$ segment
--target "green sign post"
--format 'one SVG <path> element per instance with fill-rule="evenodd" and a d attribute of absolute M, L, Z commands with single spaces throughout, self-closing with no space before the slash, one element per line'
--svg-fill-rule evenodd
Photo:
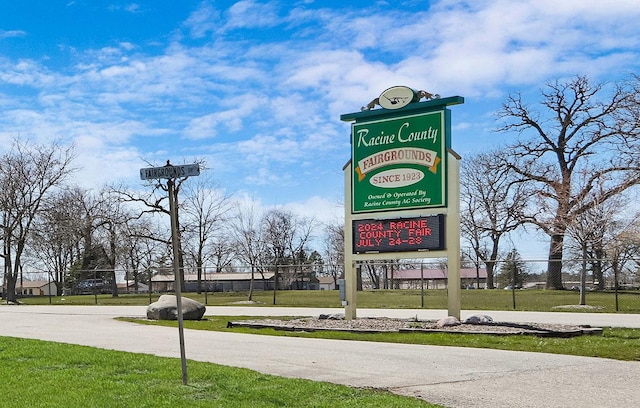
<path fill-rule="evenodd" d="M 353 162 L 352 203 L 352 213 L 358 213 L 446 206 L 446 171 L 447 149 L 450 145 L 449 134 L 449 111 L 442 108 L 436 111 L 381 119 L 356 121 L 352 129 L 352 158 Z"/>

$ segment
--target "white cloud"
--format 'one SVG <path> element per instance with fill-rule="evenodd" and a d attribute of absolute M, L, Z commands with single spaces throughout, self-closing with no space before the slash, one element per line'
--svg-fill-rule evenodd
<path fill-rule="evenodd" d="M 20 30 L 0 30 L 0 40 L 7 38 L 22 37 L 27 35 L 26 31 Z"/>
<path fill-rule="evenodd" d="M 136 13 L 140 12 L 141 8 L 139 4 L 133 3 L 132 3 L 125 6 L 125 10 L 130 13 Z"/>
<path fill-rule="evenodd" d="M 259 3 L 252 0 L 241 0 L 232 5 L 226 13 L 226 20 L 225 29 L 242 28 L 267 27 L 277 25 L 281 20 L 275 7 L 275 3 Z"/>
<path fill-rule="evenodd" d="M 338 10 L 319 2 L 298 2 L 289 9 L 273 2 L 239 1 L 224 10 L 221 2 L 202 1 L 184 22 L 174 24 L 188 36 L 157 33 L 169 40 L 164 44 L 151 46 L 115 36 L 107 46 L 96 49 L 65 47 L 60 50 L 72 62 L 57 69 L 45 60 L 0 58 L 0 140 L 22 133 L 43 140 L 59 136 L 75 141 L 86 153 L 84 179 L 131 174 L 144 159 L 163 161 L 170 157 L 203 156 L 220 176 L 242 188 L 259 188 L 277 202 L 288 186 L 301 210 L 327 205 L 320 200 L 306 202 L 304 198 L 326 178 L 341 184 L 340 170 L 349 155 L 349 124 L 338 121 L 341 114 L 357 111 L 391 85 L 405 85 L 447 96 L 463 95 L 469 103 L 457 109 L 463 122 L 456 125 L 456 134 L 474 133 L 473 141 L 454 140 L 461 150 L 485 138 L 492 121 L 487 113 L 496 108 L 505 94 L 515 89 L 538 87 L 548 79 L 586 73 L 598 80 L 616 78 L 638 70 L 640 36 L 637 1 L 598 2 L 593 0 L 467 1 L 449 0 L 430 3 L 428 10 L 416 11 L 379 3 L 357 10 L 348 4 Z M 28 41 L 26 32 L 0 31 L 0 39 L 21 35 Z M 99 171 L 106 161 L 114 169 L 107 173 Z"/>
<path fill-rule="evenodd" d="M 328 197 L 322 197 L 314 195 L 303 201 L 288 203 L 284 206 L 295 213 L 310 219 L 315 220 L 316 225 L 321 224 L 335 223 L 337 221 L 342 221 L 344 218 L 344 208 L 343 204 L 338 198 Z"/>
<path fill-rule="evenodd" d="M 219 24 L 220 12 L 214 9 L 212 5 L 205 1 L 200 4 L 199 8 L 194 11 L 184 23 L 184 25 L 189 31 L 192 38 L 200 39 L 219 28 Z"/>
<path fill-rule="evenodd" d="M 222 127 L 232 132 L 240 131 L 243 127 L 243 121 L 248 120 L 254 111 L 260 106 L 261 102 L 253 95 L 245 95 L 222 101 L 221 106 L 232 106 L 232 108 L 225 110 L 221 110 L 192 119 L 185 130 L 185 135 L 192 139 L 205 139 L 215 137 L 218 132 L 218 128 Z"/>

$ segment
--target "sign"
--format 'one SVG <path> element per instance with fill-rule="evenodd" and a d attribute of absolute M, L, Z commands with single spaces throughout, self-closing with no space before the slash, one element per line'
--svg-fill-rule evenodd
<path fill-rule="evenodd" d="M 423 217 L 376 220 L 378 219 L 352 220 L 353 232 L 353 254 L 372 252 L 384 253 L 389 252 L 396 252 L 434 250 L 444 250 L 444 225 L 445 219 L 443 214 Z"/>
<path fill-rule="evenodd" d="M 445 108 L 440 110 L 406 116 L 364 121 L 357 121 L 352 126 L 352 213 L 360 213 L 446 206 L 446 164 L 448 141 L 447 126 L 448 112 Z"/>
<path fill-rule="evenodd" d="M 378 102 L 381 107 L 388 109 L 399 109 L 418 99 L 415 91 L 412 89 L 405 86 L 394 86 L 383 91 L 379 97 Z"/>
<path fill-rule="evenodd" d="M 180 178 L 192 176 L 198 176 L 200 172 L 199 164 L 189 164 L 187 165 L 180 165 L 176 166 L 172 165 L 168 165 L 160 167 L 148 168 L 140 169 L 140 177 L 142 180 L 157 179 L 165 179 Z"/>

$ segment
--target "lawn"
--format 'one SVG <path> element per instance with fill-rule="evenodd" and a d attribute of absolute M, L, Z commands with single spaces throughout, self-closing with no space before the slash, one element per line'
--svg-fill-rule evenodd
<path fill-rule="evenodd" d="M 4 380 L 0 386 L 3 396 L 17 406 L 45 407 L 167 407 L 171 406 L 210 407 L 347 407 L 351 406 L 378 407 L 435 407 L 422 401 L 403 397 L 380 391 L 354 389 L 331 384 L 269 376 L 251 371 L 198 362 L 189 362 L 189 385 L 185 386 L 176 379 L 180 360 L 23 339 L 2 338 L 0 345 L 0 374 Z M 361 334 L 334 332 L 296 333 L 265 329 L 227 328 L 227 322 L 244 317 L 207 316 L 203 321 L 185 321 L 185 328 L 306 337 L 488 348 L 600 357 L 640 362 L 640 329 L 605 328 L 603 336 L 583 336 L 571 338 L 540 338 L 532 336 L 497 336 L 437 333 L 405 333 Z M 424 308 L 447 309 L 447 290 L 429 290 L 424 292 L 413 290 L 377 290 L 358 292 L 358 308 L 420 308 L 424 300 Z M 556 306 L 578 305 L 579 293 L 568 291 L 521 290 L 516 292 L 516 310 L 537 311 L 553 311 Z M 32 298 L 22 299 L 26 304 L 105 305 L 147 305 L 159 296 L 121 294 L 117 299 L 109 295 Z M 462 290 L 462 310 L 513 310 L 512 292 L 504 290 Z M 278 291 L 276 295 L 276 307 L 340 307 L 337 291 Z M 229 293 L 199 294 L 187 293 L 186 296 L 208 305 L 234 305 L 247 300 L 247 293 Z M 586 304 L 599 307 L 596 311 L 615 312 L 615 296 L 608 292 L 589 292 Z M 620 313 L 640 313 L 640 292 L 625 292 L 618 297 Z M 253 307 L 268 307 L 273 305 L 273 292 L 256 292 L 253 299 L 257 304 Z M 176 322 L 151 322 L 138 320 L 150 324 L 176 325 Z"/>
<path fill-rule="evenodd" d="M 332 407 L 437 407 L 420 400 L 395 395 L 385 391 L 358 389 L 328 383 L 271 376 L 244 369 L 233 368 L 207 363 L 189 361 L 189 385 L 183 385 L 179 378 L 180 360 L 149 355 L 111 351 L 87 347 L 34 340 L 2 337 L 0 341 L 0 394 L 10 406 L 59 408 L 90 407 L 116 408 L 129 407 L 143 408 L 174 407 Z"/>
<path fill-rule="evenodd" d="M 357 293 L 357 308 L 388 308 L 392 309 L 421 308 L 424 301 L 424 309 L 447 309 L 447 290 L 426 290 L 423 296 L 420 290 L 369 290 Z M 572 291 L 534 290 L 516 290 L 516 310 L 527 311 L 553 311 L 555 307 L 579 304 L 579 293 Z M 24 298 L 23 302 L 30 304 L 65 304 L 136 305 L 146 305 L 156 300 L 158 295 L 136 295 L 122 294 L 115 298 L 110 295 L 91 295 L 56 297 L 49 298 L 45 297 Z M 512 292 L 508 290 L 462 290 L 461 307 L 464 310 L 513 310 Z M 277 291 L 275 307 L 341 307 L 337 291 Z M 188 293 L 184 295 L 207 305 L 218 306 L 235 305 L 239 302 L 248 300 L 248 294 L 243 292 L 218 292 L 205 294 Z M 604 312 L 615 313 L 615 294 L 611 292 L 589 292 L 586 296 L 587 305 L 597 307 L 590 312 Z M 640 291 L 619 292 L 618 301 L 620 313 L 640 313 Z M 255 291 L 253 298 L 260 306 L 273 306 L 273 292 L 265 292 Z"/>

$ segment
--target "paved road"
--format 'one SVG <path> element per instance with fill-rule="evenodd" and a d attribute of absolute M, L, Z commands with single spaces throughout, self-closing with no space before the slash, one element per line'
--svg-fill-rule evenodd
<path fill-rule="evenodd" d="M 413 396 L 449 407 L 615 407 L 635 406 L 640 400 L 640 362 L 622 362 L 603 359 L 495 350 L 278 337 L 185 330 L 186 355 L 189 359 L 247 368 L 270 374 L 338 383 L 351 386 L 384 388 L 400 394 Z M 171 357 L 180 357 L 177 329 L 120 322 L 112 319 L 118 316 L 145 316 L 145 306 L 0 306 L 0 336 L 32 338 Z M 619 326 L 640 327 L 640 315 L 569 314 L 563 313 L 531 313 L 485 312 L 493 315 L 495 320 L 526 322 L 557 322 L 572 317 L 571 322 L 599 326 Z M 295 309 L 210 307 L 206 314 L 233 315 L 312 315 L 342 311 L 338 309 Z M 446 311 L 398 310 L 358 310 L 359 317 L 378 316 L 431 318 L 446 316 Z M 478 312 L 462 312 L 464 316 Z"/>

